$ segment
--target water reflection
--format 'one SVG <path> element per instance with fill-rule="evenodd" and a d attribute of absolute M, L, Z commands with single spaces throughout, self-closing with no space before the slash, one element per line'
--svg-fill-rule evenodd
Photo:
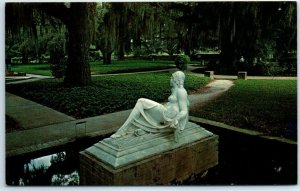
<path fill-rule="evenodd" d="M 71 185 L 79 185 L 79 175 L 77 171 L 75 171 L 70 174 L 62 175 L 64 174 L 56 174 L 52 176 L 51 183 L 53 185 L 58 185 L 62 186 Z"/>
<path fill-rule="evenodd" d="M 77 161 L 78 155 L 74 153 L 70 152 L 61 152 L 33 159 L 28 162 L 23 163 L 23 172 L 16 173 L 20 176 L 12 178 L 13 179 L 7 183 L 13 185 L 18 185 L 22 186 L 29 185 L 79 185 L 79 174 L 77 170 L 78 168 Z M 14 176 L 17 175 L 14 171 Z"/>
<path fill-rule="evenodd" d="M 21 157 L 19 156 L 11 158 L 6 158 L 6 181 L 7 185 L 26 186 L 27 185 L 79 185 L 79 152 L 91 146 L 100 140 L 110 135 L 109 133 L 108 135 L 100 136 L 92 138 L 83 138 L 77 139 L 69 145 L 65 145 L 63 150 L 57 151 L 54 155 L 53 153 L 49 155 L 36 158 L 37 157 L 27 156 L 27 158 Z"/>
<path fill-rule="evenodd" d="M 27 167 L 29 171 L 34 171 L 38 168 L 39 168 L 43 167 L 47 169 L 51 164 L 51 160 L 52 158 L 56 158 L 57 155 L 60 155 L 58 154 L 52 154 L 54 155 L 50 155 L 34 159 L 30 160 L 30 163 L 24 165 L 24 171 L 26 171 Z"/>

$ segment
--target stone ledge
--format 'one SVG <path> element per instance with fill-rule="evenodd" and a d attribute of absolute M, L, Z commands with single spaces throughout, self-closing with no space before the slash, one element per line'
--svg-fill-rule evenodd
<path fill-rule="evenodd" d="M 6 150 L 6 156 L 7 158 L 12 157 L 24 155 L 26 154 L 27 155 L 31 153 L 33 153 L 44 150 L 58 146 L 60 146 L 67 143 L 71 142 L 71 140 L 67 138 L 62 138 L 64 139 L 61 139 L 49 142 L 43 143 L 41 143 L 33 145 L 22 147 L 20 147 L 16 149 L 10 150 Z"/>
<path fill-rule="evenodd" d="M 237 76 L 238 79 L 247 80 L 247 72 L 245 71 L 239 71 L 238 74 L 238 78 Z"/>
<path fill-rule="evenodd" d="M 262 133 L 257 131 L 244 129 L 228 125 L 223 123 L 210 120 L 198 117 L 190 116 L 189 115 L 189 120 L 196 123 L 209 125 L 212 126 L 240 133 L 249 135 L 256 136 L 266 139 L 272 140 L 284 143 L 295 145 L 297 145 L 297 142 L 286 138 L 278 137 L 268 136 Z"/>

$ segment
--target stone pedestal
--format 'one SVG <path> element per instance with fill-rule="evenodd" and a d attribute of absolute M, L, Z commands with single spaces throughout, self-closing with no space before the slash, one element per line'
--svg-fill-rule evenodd
<path fill-rule="evenodd" d="M 243 71 L 239 71 L 238 74 L 238 79 L 247 80 L 247 72 Z"/>
<path fill-rule="evenodd" d="M 206 77 L 210 77 L 208 78 L 214 79 L 214 71 L 205 71 L 204 76 Z"/>
<path fill-rule="evenodd" d="M 181 181 L 186 179 L 195 174 L 199 174 L 218 164 L 218 136 L 215 135 L 196 124 L 189 122 L 185 130 L 180 133 L 169 133 L 147 134 L 139 136 L 131 136 L 114 139 L 108 138 L 101 141 L 80 153 L 80 185 L 138 185 L 169 184 L 173 181 Z"/>

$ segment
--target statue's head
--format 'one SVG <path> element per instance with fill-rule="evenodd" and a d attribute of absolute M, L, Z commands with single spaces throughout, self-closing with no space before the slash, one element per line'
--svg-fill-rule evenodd
<path fill-rule="evenodd" d="M 178 72 L 174 72 L 172 75 L 173 78 L 177 86 L 179 87 L 184 85 L 185 75 L 182 71 L 177 71 Z"/>

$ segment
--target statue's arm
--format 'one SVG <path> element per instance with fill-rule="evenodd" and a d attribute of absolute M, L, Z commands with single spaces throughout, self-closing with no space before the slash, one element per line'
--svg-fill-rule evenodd
<path fill-rule="evenodd" d="M 179 105 L 179 110 L 181 111 L 177 114 L 176 119 L 176 120 L 180 120 L 188 115 L 188 110 L 187 101 L 188 103 L 187 97 L 187 93 L 185 89 L 178 89 L 177 96 L 178 101 Z"/>

